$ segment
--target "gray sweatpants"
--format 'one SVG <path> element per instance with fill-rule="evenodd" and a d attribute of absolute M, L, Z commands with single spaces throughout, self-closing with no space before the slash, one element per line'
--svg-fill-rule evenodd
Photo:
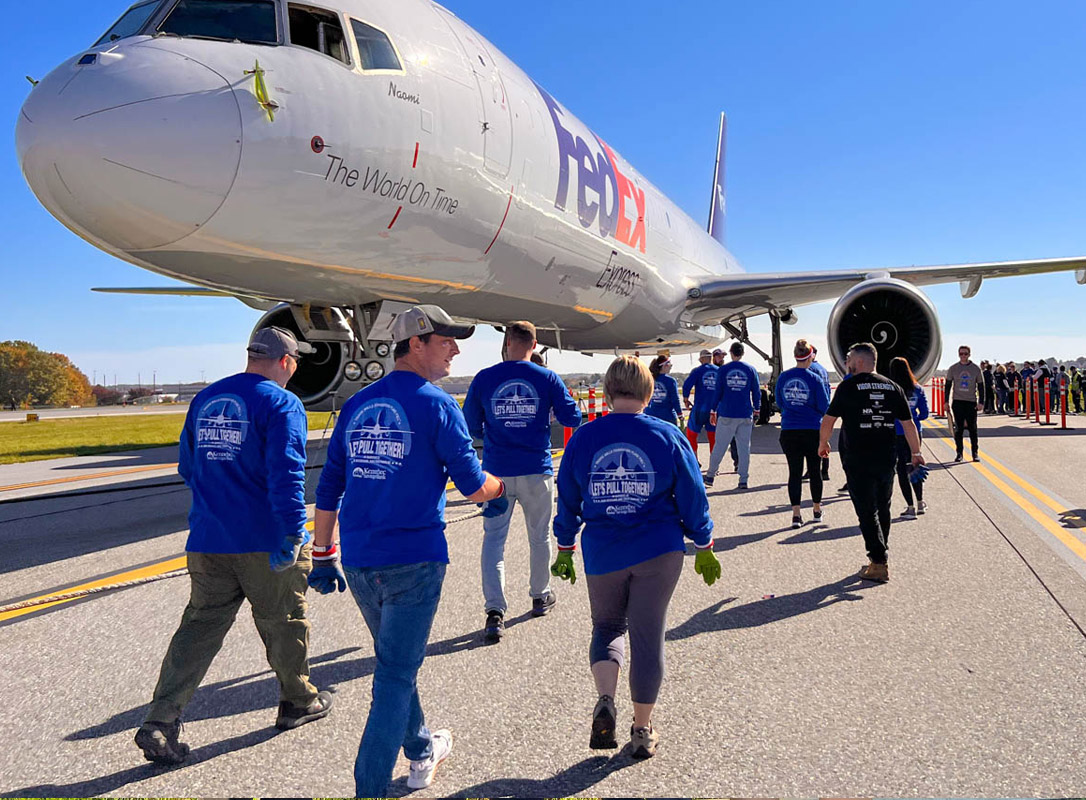
<path fill-rule="evenodd" d="M 590 664 L 611 660 L 623 667 L 625 650 L 625 633 L 629 631 L 632 655 L 629 673 L 632 700 L 636 703 L 655 703 L 662 683 L 665 667 L 663 650 L 667 609 L 679 578 L 685 554 L 676 550 L 623 569 L 600 575 L 586 575 L 593 627 L 590 649 Z"/>

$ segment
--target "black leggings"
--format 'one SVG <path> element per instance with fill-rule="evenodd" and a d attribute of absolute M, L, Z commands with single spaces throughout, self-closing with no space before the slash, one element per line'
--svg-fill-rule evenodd
<path fill-rule="evenodd" d="M 914 506 L 913 493 L 915 492 L 917 502 L 923 501 L 923 481 L 913 484 L 909 478 L 909 469 L 911 465 L 911 449 L 904 435 L 899 434 L 896 438 L 896 446 L 897 460 L 896 469 L 899 485 L 908 506 Z"/>
<path fill-rule="evenodd" d="M 799 506 L 802 498 L 802 479 L 805 462 L 809 477 L 812 502 L 821 504 L 823 489 L 823 481 L 821 471 L 821 460 L 818 455 L 819 431 L 809 429 L 781 430 L 779 442 L 787 460 L 789 470 L 788 487 L 789 500 L 792 506 Z"/>

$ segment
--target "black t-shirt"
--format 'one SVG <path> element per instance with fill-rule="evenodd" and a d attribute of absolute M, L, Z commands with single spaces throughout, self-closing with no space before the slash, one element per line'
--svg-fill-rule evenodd
<path fill-rule="evenodd" d="M 894 421 L 912 424 L 910 407 L 902 389 L 889 379 L 875 373 L 859 373 L 838 385 L 826 414 L 842 419 L 843 435 L 847 440 L 847 452 L 842 449 L 842 457 L 850 461 L 869 460 L 893 462 L 895 458 L 896 435 Z"/>

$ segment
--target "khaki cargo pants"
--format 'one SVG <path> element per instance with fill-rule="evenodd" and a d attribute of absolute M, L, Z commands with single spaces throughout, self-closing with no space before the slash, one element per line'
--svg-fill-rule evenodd
<path fill-rule="evenodd" d="M 217 554 L 189 552 L 187 556 L 191 585 L 191 596 L 162 664 L 160 675 L 146 721 L 170 724 L 178 718 L 203 679 L 234 621 L 243 600 L 249 599 L 255 625 L 264 643 L 268 662 L 277 675 L 280 686 L 280 701 L 306 706 L 317 696 L 317 689 L 309 682 L 308 647 L 310 624 L 306 616 L 307 577 L 312 568 L 312 546 L 305 545 L 295 565 L 280 573 L 270 571 L 267 553 Z"/>

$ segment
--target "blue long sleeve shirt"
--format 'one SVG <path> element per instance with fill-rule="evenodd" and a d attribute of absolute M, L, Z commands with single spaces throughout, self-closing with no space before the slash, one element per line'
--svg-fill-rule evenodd
<path fill-rule="evenodd" d="M 673 424 L 677 423 L 678 417 L 682 415 L 682 408 L 679 398 L 677 381 L 668 374 L 660 374 L 655 379 L 653 395 L 645 410 L 646 414 Z"/>
<path fill-rule="evenodd" d="M 343 407 L 330 441 L 316 496 L 317 509 L 339 512 L 340 544 L 343 564 L 353 567 L 366 567 L 448 561 L 444 516 L 447 482 L 450 477 L 463 495 L 475 494 L 486 482 L 461 410 L 453 397 L 413 372 L 398 370 L 356 393 Z"/>
<path fill-rule="evenodd" d="M 197 394 L 190 405 L 180 440 L 178 472 L 192 491 L 187 552 L 231 554 L 278 550 L 283 537 L 303 537 L 306 518 L 304 490 L 306 456 L 307 418 L 299 398 L 261 375 L 242 373 L 215 382 Z"/>
<path fill-rule="evenodd" d="M 921 421 L 929 417 L 929 409 L 925 393 L 922 387 L 918 385 L 914 389 L 913 393 L 907 398 L 916 428 L 918 433 L 922 433 Z M 895 420 L 895 430 L 897 435 L 904 435 L 904 430 L 900 422 Z"/>
<path fill-rule="evenodd" d="M 712 541 L 713 524 L 698 462 L 682 433 L 674 426 L 644 414 L 613 413 L 577 429 L 568 445 L 558 473 L 558 506 L 553 528 L 560 547 L 573 548 L 579 530 L 584 526 L 582 537 L 585 569 L 588 574 L 603 574 L 631 566 L 669 552 L 685 550 L 684 536 L 703 548 Z"/>
<path fill-rule="evenodd" d="M 693 407 L 697 410 L 709 410 L 713 408 L 715 394 L 717 390 L 717 367 L 711 363 L 706 363 L 694 368 L 683 383 L 683 398 L 689 400 L 692 389 L 694 393 Z"/>
<path fill-rule="evenodd" d="M 808 368 L 811 372 L 817 375 L 824 384 L 828 394 L 831 390 L 829 376 L 827 371 L 823 365 L 816 361 L 812 361 L 810 366 Z"/>
<path fill-rule="evenodd" d="M 546 474 L 553 474 L 550 431 L 550 414 L 553 409 L 557 421 L 565 427 L 574 428 L 580 424 L 581 416 L 576 403 L 558 375 L 552 371 L 527 361 L 508 361 L 483 370 L 476 375 L 468 390 L 463 409 L 469 432 L 484 440 L 483 455 L 483 469 L 499 477 Z"/>
<path fill-rule="evenodd" d="M 752 366 L 742 361 L 730 361 L 719 368 L 715 397 L 712 406 L 720 417 L 731 418 L 748 418 L 753 416 L 754 411 L 760 410 L 761 398 L 761 390 L 758 374 Z"/>
<path fill-rule="evenodd" d="M 778 377 L 775 393 L 777 406 L 781 409 L 781 430 L 804 430 L 819 429 L 823 417 L 829 405 L 830 399 L 828 387 L 815 372 L 807 368 L 795 367 L 784 372 Z"/>

